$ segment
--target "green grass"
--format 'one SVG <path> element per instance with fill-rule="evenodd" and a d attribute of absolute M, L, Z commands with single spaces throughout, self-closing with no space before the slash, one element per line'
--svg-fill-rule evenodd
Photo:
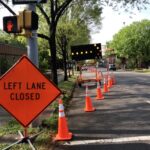
<path fill-rule="evenodd" d="M 150 69 L 135 69 L 134 71 L 136 72 L 143 73 L 150 73 Z"/>
<path fill-rule="evenodd" d="M 52 141 L 52 135 L 54 134 L 47 129 L 44 129 L 43 133 L 41 133 L 36 139 L 34 143 L 33 141 L 33 146 L 37 148 L 39 150 L 47 150 L 51 148 L 53 146 Z M 30 148 L 29 144 L 23 143 L 15 145 L 10 149 L 13 150 L 31 150 L 31 146 Z M 11 144 L 0 144 L 0 149 L 2 149 L 10 145 Z"/>
<path fill-rule="evenodd" d="M 58 117 L 58 102 L 54 101 L 49 107 L 50 109 L 52 108 L 55 110 L 53 116 L 43 119 L 40 128 L 39 127 L 35 128 L 28 128 L 28 133 L 30 136 L 35 134 L 39 132 L 39 131 L 43 131 L 43 133 L 42 133 L 38 136 L 33 144 L 38 150 L 47 150 L 51 148 L 53 146 L 52 141 L 52 140 L 55 135 L 57 131 Z M 58 86 L 63 92 L 63 103 L 66 111 L 68 107 L 69 106 L 69 102 L 71 98 L 72 93 L 70 92 L 74 87 L 76 79 L 76 77 L 72 77 L 67 81 L 62 81 Z M 14 121 L 9 121 L 6 125 L 1 127 L 0 130 L 0 138 L 3 137 L 9 136 L 18 137 L 18 130 L 22 131 L 23 133 L 24 129 L 23 128 L 17 121 L 13 120 Z M 28 144 L 19 144 L 12 147 L 11 150 L 31 150 L 31 149 Z M 0 142 L 0 149 L 2 149 L 7 146 L 11 144 L 12 143 L 1 143 L 1 140 Z"/>
<path fill-rule="evenodd" d="M 7 123 L 9 124 L 7 124 L 3 127 L 4 126 L 0 127 L 0 136 L 2 136 L 8 134 L 15 134 L 18 130 L 22 131 L 22 127 L 21 126 L 17 121 L 13 120 L 12 120 Z"/>

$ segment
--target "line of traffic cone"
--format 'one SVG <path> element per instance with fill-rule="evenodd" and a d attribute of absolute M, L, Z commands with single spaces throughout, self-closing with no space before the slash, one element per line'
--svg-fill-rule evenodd
<path fill-rule="evenodd" d="M 112 85 L 116 84 L 115 74 L 114 76 L 113 72 L 111 76 L 112 76 Z"/>
<path fill-rule="evenodd" d="M 96 73 L 96 81 L 100 81 L 102 78 L 102 76 L 100 72 L 98 70 Z"/>
<path fill-rule="evenodd" d="M 109 92 L 107 84 L 107 80 L 105 75 L 104 77 L 104 81 L 103 90 L 104 93 Z"/>
<path fill-rule="evenodd" d="M 90 96 L 88 94 L 88 86 L 86 85 L 85 98 L 85 106 L 84 111 L 87 112 L 91 112 L 97 110 L 93 107 L 92 102 Z"/>
<path fill-rule="evenodd" d="M 100 100 L 104 99 L 104 97 L 101 91 L 101 89 L 99 81 L 97 81 L 97 87 L 96 91 L 97 95 L 96 100 Z"/>
<path fill-rule="evenodd" d="M 69 132 L 66 118 L 65 116 L 63 102 L 61 98 L 59 101 L 59 112 L 58 127 L 58 132 L 56 136 L 55 140 L 68 140 L 72 139 L 72 134 L 73 133 Z"/>
<path fill-rule="evenodd" d="M 112 87 L 112 80 L 110 74 L 108 74 L 108 83 L 107 87 L 110 88 Z"/>

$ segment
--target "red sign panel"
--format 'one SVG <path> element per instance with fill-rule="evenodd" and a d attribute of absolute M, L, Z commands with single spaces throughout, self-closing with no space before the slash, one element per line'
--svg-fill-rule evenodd
<path fill-rule="evenodd" d="M 39 71 L 35 65 L 25 56 L 23 56 L 8 72 L 1 77 L 0 82 L 0 102 L 1 106 L 13 116 L 25 127 L 27 127 L 44 109 L 61 94 L 61 91 Z"/>

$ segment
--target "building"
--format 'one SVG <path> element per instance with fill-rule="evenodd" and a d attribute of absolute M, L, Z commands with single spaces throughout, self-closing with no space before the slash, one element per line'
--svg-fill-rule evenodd
<path fill-rule="evenodd" d="M 26 55 L 27 53 L 27 49 L 20 48 L 6 44 L 0 43 L 0 75 L 7 71 L 22 55 Z"/>
<path fill-rule="evenodd" d="M 116 56 L 114 52 L 114 49 L 110 48 L 107 48 L 106 50 L 108 54 L 109 52 L 109 54 L 106 59 L 108 60 L 106 61 L 110 64 L 115 64 L 116 58 Z"/>

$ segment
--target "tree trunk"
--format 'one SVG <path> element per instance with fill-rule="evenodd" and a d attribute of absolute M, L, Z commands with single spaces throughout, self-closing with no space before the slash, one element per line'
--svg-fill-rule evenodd
<path fill-rule="evenodd" d="M 64 81 L 67 81 L 68 80 L 67 71 L 67 65 L 66 58 L 67 60 L 66 53 L 66 41 L 63 41 L 62 44 L 62 50 L 63 58 L 64 72 Z"/>
<path fill-rule="evenodd" d="M 63 58 L 64 72 L 64 81 L 67 81 L 68 79 L 67 72 L 67 68 L 66 55 L 66 46 L 64 46 L 63 49 L 62 53 L 63 51 Z"/>
<path fill-rule="evenodd" d="M 64 59 L 64 81 L 67 81 L 68 80 L 67 71 L 67 66 L 66 59 Z"/>
<path fill-rule="evenodd" d="M 57 69 L 56 58 L 56 44 L 55 35 L 56 31 L 55 33 L 56 27 L 56 26 L 57 25 L 53 24 L 50 30 L 52 30 L 50 32 L 51 34 L 49 43 L 50 47 L 51 55 L 51 77 L 53 82 L 57 85 L 58 85 Z"/>

